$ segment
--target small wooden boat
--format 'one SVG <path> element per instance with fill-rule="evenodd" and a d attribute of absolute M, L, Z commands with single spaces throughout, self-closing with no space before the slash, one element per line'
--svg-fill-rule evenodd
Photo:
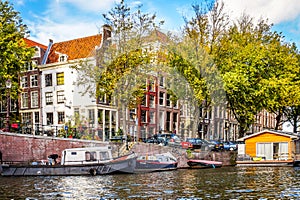
<path fill-rule="evenodd" d="M 54 156 L 54 163 L 52 157 L 47 157 L 51 159 L 45 161 L 39 162 L 33 162 L 29 164 L 1 164 L 0 171 L 2 176 L 39 176 L 62 175 L 102 175 L 116 173 L 134 173 L 136 162 L 137 157 L 134 153 L 123 156 L 116 158 L 112 158 L 112 151 L 110 146 L 105 146 L 103 147 L 95 147 L 79 148 L 65 149 L 62 153 L 61 158 L 61 162 L 57 164 L 55 160 L 58 156 Z"/>
<path fill-rule="evenodd" d="M 293 163 L 293 167 L 300 167 L 300 160 L 294 160 Z"/>
<path fill-rule="evenodd" d="M 222 162 L 215 161 L 205 160 L 203 160 L 191 159 L 187 161 L 187 165 L 188 164 L 190 168 L 217 168 L 222 167 Z"/>
<path fill-rule="evenodd" d="M 138 157 L 136 163 L 136 172 L 149 172 L 158 171 L 173 170 L 177 169 L 177 164 L 178 164 L 177 160 L 171 153 L 167 152 L 168 153 L 149 155 L 143 155 Z"/>

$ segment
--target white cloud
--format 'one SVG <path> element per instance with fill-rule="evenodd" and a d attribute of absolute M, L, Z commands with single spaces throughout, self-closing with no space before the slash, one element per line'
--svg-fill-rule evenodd
<path fill-rule="evenodd" d="M 279 23 L 293 20 L 297 18 L 300 14 L 300 5 L 299 0 L 253 0 L 249 1 L 243 0 L 223 0 L 225 4 L 226 9 L 230 15 L 231 18 L 239 18 L 243 12 L 248 13 L 251 17 L 260 18 L 268 18 L 270 23 L 278 24 Z"/>
<path fill-rule="evenodd" d="M 97 25 L 93 23 L 77 22 L 76 24 L 74 23 L 70 23 L 64 24 L 66 23 L 60 23 L 50 22 L 46 24 L 39 23 L 41 24 L 31 24 L 32 30 L 32 35 L 31 39 L 32 39 L 41 43 L 47 46 L 49 39 L 53 39 L 55 43 L 56 42 L 59 42 L 88 36 L 93 35 L 99 33 Z"/>
<path fill-rule="evenodd" d="M 103 22 L 101 17 L 101 13 L 106 12 L 111 8 L 107 7 L 114 1 L 108 0 L 104 1 L 94 0 L 87 2 L 83 0 L 57 0 L 55 1 L 50 1 L 50 3 L 47 10 L 42 13 L 38 13 L 32 14 L 34 20 L 26 22 L 31 32 L 31 39 L 32 39 L 46 45 L 48 44 L 49 39 L 53 39 L 55 42 L 59 42 L 88 36 L 98 34 L 100 29 L 104 22 Z"/>
<path fill-rule="evenodd" d="M 93 12 L 98 12 L 109 9 L 114 3 L 116 1 L 112 0 L 75 0 L 59 0 L 60 3 L 66 5 L 66 6 L 70 6 L 71 5 L 76 7 L 81 10 Z"/>

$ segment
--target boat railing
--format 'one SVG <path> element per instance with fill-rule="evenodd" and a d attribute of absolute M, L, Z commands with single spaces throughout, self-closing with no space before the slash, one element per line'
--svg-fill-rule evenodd
<path fill-rule="evenodd" d="M 28 164 L 31 162 L 25 161 L 17 161 L 13 160 L 15 161 L 11 161 L 5 160 L 7 161 L 3 161 L 2 164 L 15 165 L 21 165 Z"/>

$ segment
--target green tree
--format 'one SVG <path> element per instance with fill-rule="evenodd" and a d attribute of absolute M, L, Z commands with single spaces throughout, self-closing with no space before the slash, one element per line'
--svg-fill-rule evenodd
<path fill-rule="evenodd" d="M 13 98 L 17 98 L 17 94 L 19 86 L 18 81 L 19 76 L 20 72 L 24 69 L 25 65 L 30 61 L 33 54 L 34 50 L 30 48 L 27 48 L 23 39 L 29 32 L 26 26 L 19 15 L 19 12 L 15 11 L 12 5 L 10 5 L 8 1 L 1 1 L 0 4 L 0 66 L 0 84 L 5 87 L 5 83 L 9 78 L 12 82 L 11 94 Z"/>
<path fill-rule="evenodd" d="M 89 64 L 87 62 L 83 62 L 77 67 L 81 72 L 82 76 L 80 77 L 81 81 L 79 84 L 86 84 L 89 82 L 96 85 L 96 90 L 92 91 L 96 97 L 106 96 L 106 97 L 110 98 L 114 97 L 114 104 L 121 108 L 124 117 L 126 111 L 126 107 L 137 104 L 136 100 L 141 99 L 136 97 L 143 96 L 144 90 L 142 90 L 145 84 L 145 80 L 148 72 L 152 71 L 153 68 L 154 58 L 158 54 L 151 50 L 155 49 L 151 43 L 152 34 L 164 23 L 161 21 L 157 22 L 155 14 L 144 14 L 141 10 L 142 6 L 141 5 L 135 8 L 128 7 L 124 0 L 122 0 L 114 5 L 116 6 L 107 13 L 103 14 L 107 26 L 111 29 L 112 35 L 111 40 L 105 42 L 97 52 L 96 58 L 97 62 L 97 65 Z M 127 132 L 125 123 L 123 125 L 124 133 Z M 87 89 L 93 89 L 93 87 L 87 87 Z"/>
<path fill-rule="evenodd" d="M 239 133 L 240 137 L 244 136 L 253 122 L 256 114 L 264 109 L 276 112 L 281 110 L 285 106 L 295 99 L 295 95 L 286 95 L 284 91 L 295 89 L 297 82 L 293 81 L 298 72 L 297 65 L 297 60 L 288 45 L 282 43 L 284 37 L 275 32 L 271 31 L 272 26 L 261 20 L 256 26 L 253 22 L 253 19 L 248 16 L 244 15 L 237 22 L 229 28 L 227 33 L 223 36 L 219 45 L 214 54 L 215 61 L 222 75 L 224 81 L 227 98 L 229 106 L 240 126 Z M 292 84 L 292 87 L 287 86 Z"/>
<path fill-rule="evenodd" d="M 212 105 L 217 105 L 224 106 L 225 100 L 225 95 L 223 87 L 223 83 L 221 78 L 210 54 L 212 54 L 214 47 L 218 42 L 223 34 L 228 23 L 228 17 L 224 11 L 224 6 L 223 2 L 210 3 L 206 1 L 200 4 L 196 4 L 192 5 L 194 16 L 190 19 L 185 18 L 185 24 L 182 35 L 180 38 L 175 37 L 169 49 L 169 65 L 173 67 L 185 79 L 192 91 L 191 94 L 194 101 L 187 101 L 186 103 L 192 104 L 193 109 L 190 110 L 195 113 L 192 116 L 200 116 L 198 112 L 204 112 L 203 115 L 204 116 L 211 111 Z M 194 117 L 193 132 L 197 132 L 198 124 L 199 120 L 205 120 L 197 117 Z"/>

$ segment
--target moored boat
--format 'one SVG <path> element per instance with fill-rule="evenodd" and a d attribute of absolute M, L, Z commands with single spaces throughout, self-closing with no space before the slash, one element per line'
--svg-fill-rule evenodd
<path fill-rule="evenodd" d="M 190 168 L 217 168 L 222 167 L 222 162 L 217 161 L 203 160 L 191 159 L 187 161 L 187 165 L 188 164 Z"/>
<path fill-rule="evenodd" d="M 168 152 L 167 153 L 148 155 L 142 155 L 137 158 L 136 165 L 136 172 L 149 172 L 158 171 L 173 170 L 177 169 L 178 160 L 170 153 Z"/>
<path fill-rule="evenodd" d="M 76 148 L 66 149 L 62 152 L 61 159 L 61 163 L 51 162 L 33 162 L 29 164 L 2 164 L 0 170 L 2 176 L 39 176 L 62 175 L 102 175 L 116 173 L 133 173 L 136 166 L 136 162 L 137 156 L 133 153 L 123 156 L 115 158 L 112 157 L 112 151 L 110 146 L 105 146 L 103 147 L 96 147 Z"/>

